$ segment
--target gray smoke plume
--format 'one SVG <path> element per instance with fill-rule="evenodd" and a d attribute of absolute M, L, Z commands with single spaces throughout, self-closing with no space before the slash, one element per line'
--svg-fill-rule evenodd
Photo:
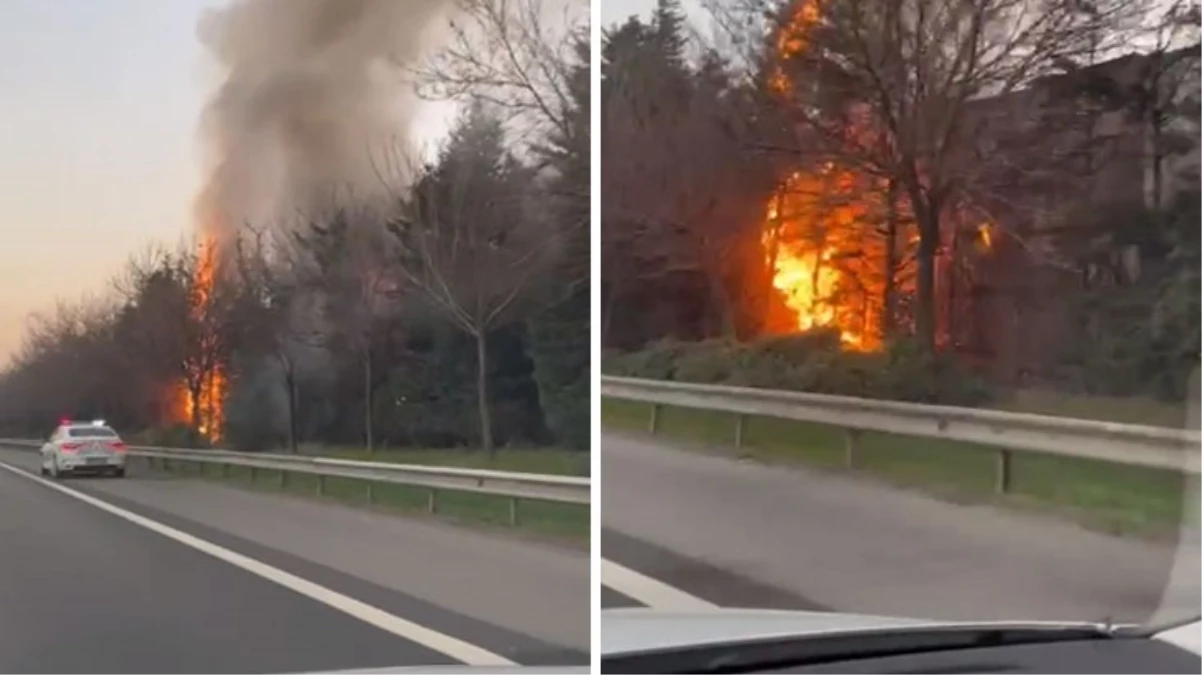
<path fill-rule="evenodd" d="M 415 65 L 432 45 L 452 0 L 238 0 L 203 17 L 198 30 L 201 39 L 222 70 L 225 78 L 204 112 L 201 131 L 206 157 L 207 180 L 196 204 L 199 230 L 227 242 L 243 223 L 268 224 L 288 223 L 299 212 L 310 213 L 328 203 L 334 191 L 362 199 L 381 192 L 381 153 L 406 153 L 412 150 L 412 125 L 422 103 L 406 80 L 403 65 Z"/>

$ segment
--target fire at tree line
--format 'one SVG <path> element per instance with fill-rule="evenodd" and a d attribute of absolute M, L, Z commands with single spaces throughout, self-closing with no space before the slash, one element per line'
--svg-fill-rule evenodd
<path fill-rule="evenodd" d="M 519 159 L 502 122 L 490 106 L 474 103 L 465 110 L 438 157 L 395 191 L 385 209 L 356 203 L 334 188 L 329 207 L 277 228 L 250 223 L 228 242 L 208 236 L 176 250 L 155 249 L 133 257 L 105 295 L 58 308 L 31 321 L 21 349 L 0 377 L 0 431 L 10 436 L 43 436 L 62 418 L 103 418 L 132 441 L 165 445 L 212 445 L 252 451 L 317 444 L 358 447 L 486 448 L 551 446 L 586 452 L 589 441 L 589 126 L 588 43 L 578 38 L 564 67 L 563 105 L 541 138 Z"/>
<path fill-rule="evenodd" d="M 712 11 L 711 36 L 690 39 L 678 0 L 661 0 L 650 20 L 629 19 L 605 34 L 602 70 L 602 368 L 609 374 L 974 405 L 1022 388 L 1181 401 L 1199 356 L 1199 12 L 1196 4 L 1110 0 L 1086 5 L 1068 0 L 903 0 L 892 4 L 858 0 L 731 0 Z"/>

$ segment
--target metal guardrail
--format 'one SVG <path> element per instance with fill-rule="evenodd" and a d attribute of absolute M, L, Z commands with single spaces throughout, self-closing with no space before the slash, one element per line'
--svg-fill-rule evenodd
<path fill-rule="evenodd" d="M 157 464 L 168 470 L 173 463 L 184 465 L 219 465 L 227 477 L 232 466 L 250 469 L 252 483 L 260 470 L 278 472 L 279 487 L 285 487 L 288 474 L 309 474 L 317 477 L 316 490 L 318 495 L 326 494 L 326 478 L 352 479 L 367 482 L 367 501 L 374 501 L 372 484 L 384 483 L 427 489 L 427 511 L 437 512 L 437 493 L 443 489 L 509 498 L 509 521 L 513 526 L 519 523 L 519 501 L 530 500 L 584 505 L 590 503 L 590 479 L 582 477 L 363 461 L 311 456 L 236 452 L 224 450 L 186 449 L 145 446 L 129 446 L 128 456 L 145 459 L 151 467 Z M 38 450 L 44 442 L 24 439 L 0 439 L 0 445 Z"/>
<path fill-rule="evenodd" d="M 858 438 L 864 430 L 985 445 L 997 448 L 996 490 L 1005 493 L 1011 484 L 1011 450 L 1031 451 L 1197 474 L 1202 437 L 1198 431 L 939 405 L 929 405 L 788 391 L 605 376 L 601 378 L 601 397 L 636 401 L 651 404 L 647 430 L 653 434 L 657 431 L 661 406 L 683 407 L 735 414 L 734 444 L 741 446 L 747 416 L 773 417 L 842 427 L 845 431 L 845 465 L 854 467 Z"/>

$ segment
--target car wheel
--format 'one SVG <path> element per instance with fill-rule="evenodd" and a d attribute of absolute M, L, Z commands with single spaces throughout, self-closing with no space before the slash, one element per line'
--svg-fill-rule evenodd
<path fill-rule="evenodd" d="M 126 471 L 124 467 L 113 470 L 113 476 L 117 478 L 124 478 L 126 474 Z"/>
<path fill-rule="evenodd" d="M 49 471 L 45 465 L 40 466 L 40 475 L 44 476 L 48 476 L 49 475 Z"/>

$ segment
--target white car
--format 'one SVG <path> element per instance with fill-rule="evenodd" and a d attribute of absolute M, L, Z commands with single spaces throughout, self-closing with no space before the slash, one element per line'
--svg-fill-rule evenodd
<path fill-rule="evenodd" d="M 63 421 L 56 429 L 47 443 L 42 446 L 41 473 L 55 478 L 76 474 L 97 474 L 124 477 L 126 462 L 126 445 L 115 431 L 100 420 L 90 422 Z"/>

